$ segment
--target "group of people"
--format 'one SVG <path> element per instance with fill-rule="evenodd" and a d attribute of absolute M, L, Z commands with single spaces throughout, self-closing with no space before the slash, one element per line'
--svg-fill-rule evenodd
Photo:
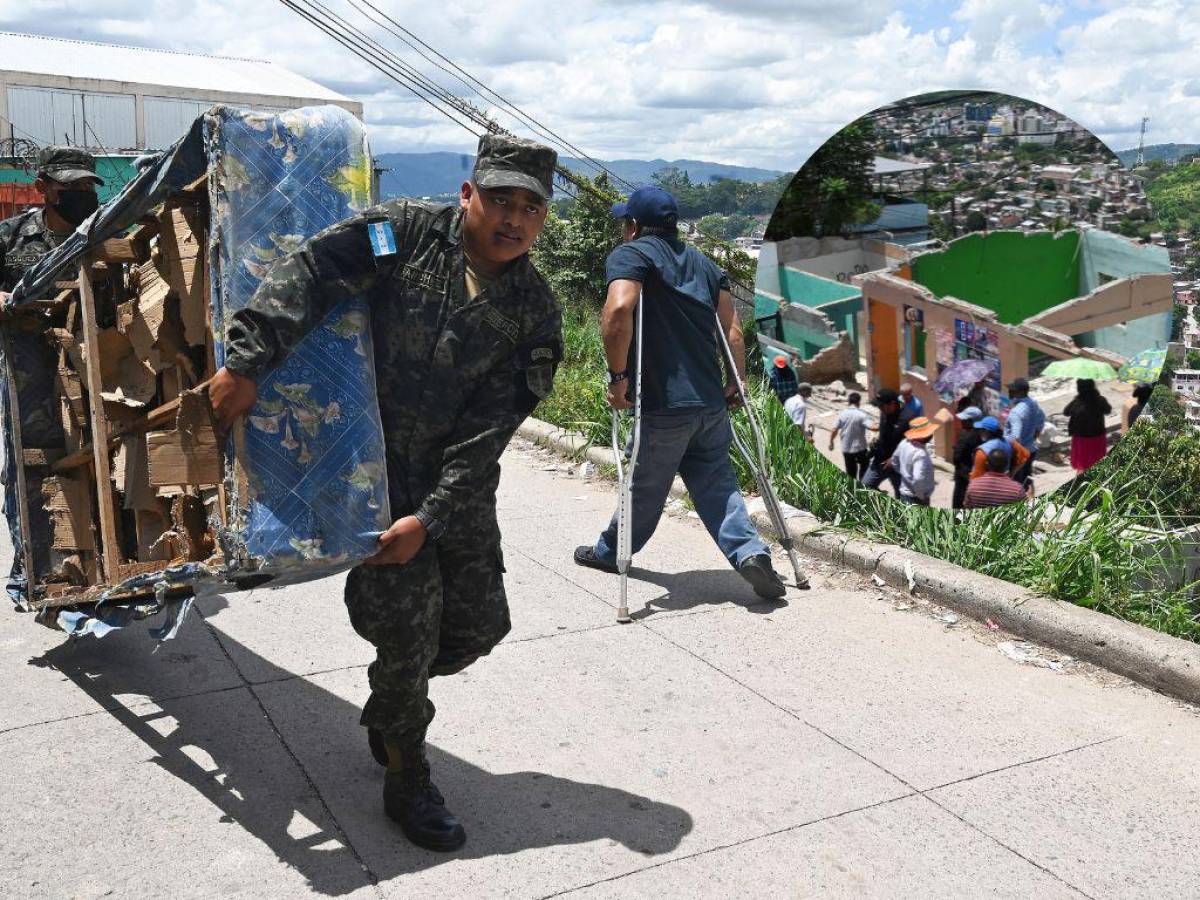
<path fill-rule="evenodd" d="M 952 505 L 955 509 L 989 507 L 1022 500 L 1031 494 L 1031 467 L 1046 416 L 1030 395 L 1027 380 L 1018 378 L 1008 385 L 1013 405 L 1003 426 L 995 416 L 985 416 L 979 406 L 965 405 L 956 415 L 961 430 L 953 449 L 954 485 Z M 873 400 L 880 412 L 877 436 L 872 446 L 857 453 L 853 470 L 847 455 L 847 472 L 870 488 L 880 488 L 884 482 L 890 483 L 897 498 L 905 503 L 929 506 L 936 485 L 935 468 L 928 443 L 942 426 L 940 422 L 923 415 L 923 405 L 912 393 L 911 385 L 903 384 L 900 393 L 884 387 Z M 831 435 L 829 447 L 840 433 L 845 444 L 858 448 L 863 442 L 859 421 L 866 419 L 855 394 Z"/>
<path fill-rule="evenodd" d="M 560 307 L 528 253 L 546 221 L 557 158 L 551 147 L 492 133 L 481 138 L 472 174 L 453 205 L 394 199 L 325 230 L 273 266 L 246 307 L 231 314 L 226 326 L 224 365 L 209 382 L 208 396 L 222 429 L 228 429 L 257 403 L 257 385 L 347 295 L 368 300 L 393 523 L 378 539 L 378 551 L 348 572 L 344 596 L 351 625 L 377 652 L 367 674 L 371 691 L 361 716 L 371 754 L 383 769 L 383 809 L 413 843 L 430 850 L 453 851 L 466 841 L 465 830 L 432 780 L 424 739 L 435 710 L 427 695 L 430 677 L 457 673 L 491 650 L 510 629 L 495 499 L 501 455 L 520 422 L 550 393 L 563 350 Z M 609 256 L 602 330 L 608 369 L 608 401 L 615 410 L 634 404 L 634 308 L 643 304 L 642 443 L 633 483 L 633 550 L 640 550 L 656 529 L 675 473 L 681 474 L 703 523 L 732 566 L 762 599 L 779 600 L 786 589 L 747 513 L 729 457 L 732 434 L 728 412 L 743 391 L 745 347 L 725 275 L 712 261 L 680 239 L 676 201 L 660 188 L 648 186 L 611 209 L 624 228 L 623 243 Z M 27 269 L 97 209 L 95 159 L 73 148 L 53 148 L 40 159 L 37 183 L 46 207 L 0 224 L 0 315 L 14 313 L 8 293 Z M 615 573 L 616 515 L 605 530 L 574 553 L 575 563 Z M 732 347 L 735 366 L 722 367 L 713 354 L 719 327 Z M 17 502 L 7 478 L 6 507 Z"/>
<path fill-rule="evenodd" d="M 951 506 L 955 509 L 989 507 L 1021 501 L 1033 495 L 1032 472 L 1047 419 L 1025 378 L 1016 378 L 1007 385 L 1011 404 L 1003 424 L 996 416 L 986 415 L 979 405 L 983 392 L 981 386 L 958 401 L 956 415 L 959 432 L 953 447 L 954 487 Z M 883 387 L 872 400 L 879 412 L 877 425 L 861 407 L 862 394 L 852 391 L 829 436 L 828 449 L 833 452 L 838 441 L 847 475 L 867 487 L 879 490 L 886 481 L 901 502 L 929 506 L 936 482 L 934 465 L 928 444 L 942 424 L 924 415 L 923 403 L 907 382 L 898 391 Z M 1091 379 L 1077 379 L 1075 396 L 1064 409 L 1071 441 L 1071 464 L 1076 473 L 1083 473 L 1106 455 L 1108 442 L 1106 419 L 1112 408 Z M 811 426 L 807 422 L 807 400 L 812 394 L 811 384 L 798 383 L 785 357 L 778 355 L 769 381 L 797 426 L 807 427 L 806 437 L 811 441 Z M 1134 403 L 1126 412 L 1126 429 L 1141 415 L 1153 388 L 1149 385 L 1138 385 L 1133 394 Z"/>

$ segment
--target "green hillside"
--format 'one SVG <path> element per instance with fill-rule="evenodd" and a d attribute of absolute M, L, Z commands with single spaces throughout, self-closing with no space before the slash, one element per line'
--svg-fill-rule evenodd
<path fill-rule="evenodd" d="M 1173 166 L 1153 179 L 1147 186 L 1147 194 L 1155 216 L 1164 228 L 1171 230 L 1187 230 L 1193 227 L 1200 227 L 1200 161 Z"/>

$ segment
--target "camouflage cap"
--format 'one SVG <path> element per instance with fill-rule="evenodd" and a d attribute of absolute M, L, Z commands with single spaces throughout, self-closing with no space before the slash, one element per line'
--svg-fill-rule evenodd
<path fill-rule="evenodd" d="M 526 189 L 549 201 L 553 194 L 553 177 L 557 160 L 557 153 L 547 146 L 531 141 L 498 134 L 488 134 L 481 137 L 472 178 L 476 185 L 484 189 L 511 187 Z"/>
<path fill-rule="evenodd" d="M 37 175 L 61 183 L 71 183 L 85 179 L 89 179 L 100 185 L 104 184 L 103 179 L 96 175 L 96 163 L 93 155 L 76 147 L 52 146 L 39 150 L 37 166 Z"/>

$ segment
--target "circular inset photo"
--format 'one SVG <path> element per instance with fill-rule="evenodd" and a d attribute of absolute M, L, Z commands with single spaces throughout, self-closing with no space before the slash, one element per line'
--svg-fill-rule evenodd
<path fill-rule="evenodd" d="M 1146 230 L 1153 221 L 1143 174 L 1129 168 L 1093 134 L 1064 116 L 1036 103 L 1005 95 L 957 92 L 915 96 L 876 110 L 833 135 L 791 180 L 770 221 L 758 261 L 754 298 L 758 343 L 775 395 L 808 440 L 848 477 L 909 503 L 958 508 L 994 507 L 1052 491 L 1095 466 L 1137 418 L 1160 376 L 1173 334 L 1172 258 L 1163 236 Z"/>

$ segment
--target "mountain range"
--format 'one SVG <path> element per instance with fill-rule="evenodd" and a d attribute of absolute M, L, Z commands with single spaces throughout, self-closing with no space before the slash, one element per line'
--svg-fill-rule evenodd
<path fill-rule="evenodd" d="M 1144 147 L 1144 158 L 1147 163 L 1160 158 L 1169 163 L 1174 163 L 1184 156 L 1200 152 L 1200 144 L 1185 144 L 1167 143 L 1152 145 Z M 1116 151 L 1116 155 L 1125 166 L 1131 166 L 1135 163 L 1138 153 L 1136 148 Z"/>
<path fill-rule="evenodd" d="M 474 162 L 474 155 L 448 152 L 423 153 L 384 153 L 374 158 L 377 165 L 388 170 L 381 175 L 380 194 L 385 198 L 397 196 L 422 197 L 457 193 L 463 181 L 469 178 Z M 648 160 L 602 160 L 603 165 L 620 177 L 636 185 L 650 183 L 654 174 L 671 167 L 686 171 L 692 183 L 706 183 L 714 179 L 727 178 L 751 182 L 769 181 L 786 173 L 773 170 L 683 159 L 670 161 L 660 159 Z M 560 157 L 560 162 L 572 171 L 589 176 L 597 174 L 596 169 L 589 164 L 571 157 Z"/>

